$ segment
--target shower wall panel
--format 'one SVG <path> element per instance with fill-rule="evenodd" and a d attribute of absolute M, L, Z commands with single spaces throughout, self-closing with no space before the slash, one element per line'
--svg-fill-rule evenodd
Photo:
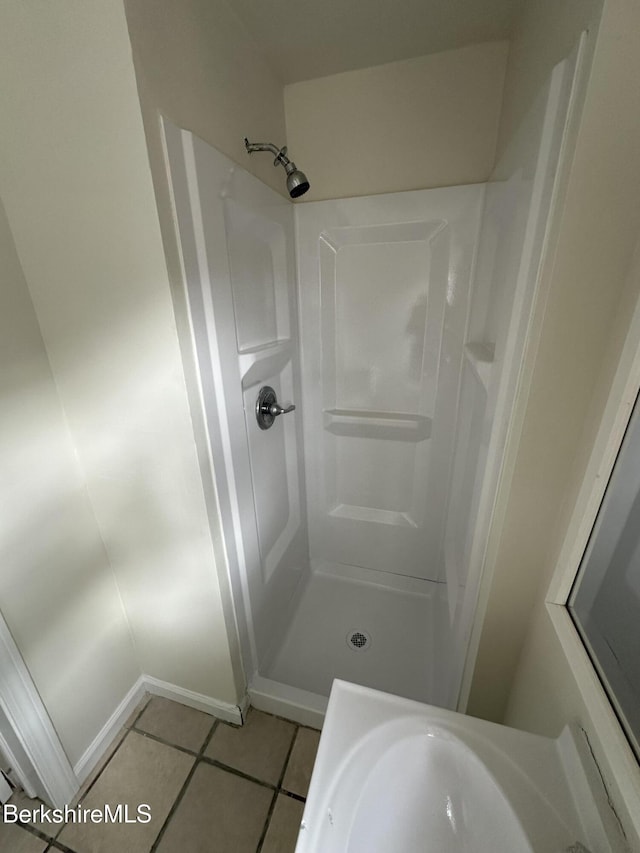
<path fill-rule="evenodd" d="M 269 430 L 259 428 L 256 418 L 256 400 L 261 387 L 268 384 L 276 391 L 279 402 L 299 402 L 299 356 L 295 281 L 294 226 L 291 204 L 203 141 L 164 122 L 164 126 L 194 340 L 196 348 L 225 544 L 236 606 L 245 608 L 238 620 L 244 633 L 243 661 L 249 678 L 258 669 L 285 630 L 289 604 L 308 567 L 302 456 L 302 434 L 298 411 L 277 418 Z"/>
<path fill-rule="evenodd" d="M 305 204 L 297 207 L 299 284 L 302 337 L 304 418 L 311 562 L 331 562 L 438 581 L 443 575 L 442 543 L 464 340 L 470 296 L 470 280 L 483 193 L 479 185 Z"/>
<path fill-rule="evenodd" d="M 453 475 L 445 528 L 445 562 L 450 624 L 440 632 L 439 660 L 447 663 L 443 678 L 451 685 L 447 705 L 455 706 L 476 610 L 485 554 L 512 413 L 520 378 L 521 366 L 528 341 L 531 311 L 539 285 L 540 265 L 548 249 L 549 222 L 557 199 L 566 132 L 569 125 L 580 50 L 578 46 L 572 56 L 558 64 L 525 116 L 519 130 L 499 160 L 486 191 L 467 335 L 464 350 L 464 363 L 457 434 L 455 439 Z"/>

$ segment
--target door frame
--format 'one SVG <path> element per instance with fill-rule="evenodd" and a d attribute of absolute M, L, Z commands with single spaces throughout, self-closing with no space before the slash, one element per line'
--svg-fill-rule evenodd
<path fill-rule="evenodd" d="M 622 804 L 626 809 L 626 817 L 640 836 L 640 769 L 635 755 L 567 608 L 568 601 L 623 441 L 636 403 L 640 395 L 640 296 L 637 300 L 598 430 L 545 599 L 546 610 L 565 658 L 574 678 L 593 732 L 606 749 L 597 756 L 601 772 L 604 763 L 607 783 L 615 788 L 616 797 L 615 805 Z M 630 275 L 635 280 L 640 279 L 640 249 L 638 247 Z"/>
<path fill-rule="evenodd" d="M 70 803 L 79 789 L 79 783 L 26 665 L 3 617 L 0 613 L 0 726 L 0 747 L 8 759 L 26 793 L 32 797 L 38 796 L 46 802 L 58 808 Z"/>

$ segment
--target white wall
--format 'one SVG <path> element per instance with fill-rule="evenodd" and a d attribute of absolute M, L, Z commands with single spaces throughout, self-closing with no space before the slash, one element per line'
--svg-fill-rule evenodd
<path fill-rule="evenodd" d="M 234 624 L 226 623 L 199 470 L 142 123 L 124 8 L 94 0 L 62 0 L 54 4 L 10 0 L 3 4 L 0 43 L 0 187 L 56 383 L 108 559 L 116 575 L 131 628 L 140 669 L 149 675 L 227 702 L 236 703 L 242 687 L 241 673 L 231 665 L 230 642 L 234 643 Z M 95 618 L 81 631 L 60 605 L 46 608 L 68 640 L 82 650 L 83 673 L 91 669 L 93 650 L 112 620 Z M 51 572 L 33 600 L 56 601 L 59 575 Z M 82 595 L 67 604 L 82 608 L 90 576 L 84 567 L 75 582 Z M 69 701 L 82 708 L 91 696 L 91 685 L 82 683 Z M 50 675 L 64 692 L 63 657 Z M 86 742 L 87 730 L 81 730 L 73 743 Z M 79 525 L 77 537 L 88 537 L 86 526 Z"/>
<path fill-rule="evenodd" d="M 175 125 L 194 133 L 281 193 L 286 195 L 283 170 L 273 168 L 273 158 L 267 154 L 247 155 L 243 140 L 245 136 L 252 140 L 285 145 L 285 127 L 282 83 L 266 62 L 227 0 L 124 0 L 143 108 L 153 124 L 154 112 L 159 111 Z M 148 121 L 149 145 L 154 145 L 153 133 L 157 132 L 157 123 L 151 128 Z"/>
<path fill-rule="evenodd" d="M 592 37 L 596 35 L 603 0 L 563 0 L 559 3 L 555 0 L 525 0 L 510 41 L 508 62 L 504 85 L 504 95 L 500 117 L 497 159 L 502 155 L 541 88 L 545 83 L 553 67 L 571 52 L 581 30 L 591 30 Z"/>
<path fill-rule="evenodd" d="M 267 155 L 249 156 L 244 147 L 243 138 L 285 144 L 283 88 L 226 0 L 124 0 L 148 151 L 180 343 L 203 488 L 221 589 L 220 601 L 227 624 L 242 627 L 245 622 L 241 590 L 237 573 L 229 573 L 229 565 L 234 559 L 223 539 L 220 507 L 210 460 L 210 444 L 193 344 L 186 294 L 181 250 L 177 243 L 160 116 L 168 118 L 172 124 L 192 132 L 288 198 L 282 170 L 273 168 L 273 158 Z M 245 689 L 235 629 L 230 651 L 238 693 Z M 244 647 L 249 637 L 243 632 Z"/>
<path fill-rule="evenodd" d="M 580 407 L 588 397 L 594 366 L 592 345 L 601 346 L 615 296 L 604 287 L 599 256 L 586 270 L 583 265 L 585 245 L 581 239 L 579 249 L 564 256 L 575 268 L 540 285 L 551 290 L 545 315 L 544 299 L 537 305 L 534 323 L 539 327 L 544 317 L 557 336 L 553 359 L 545 364 L 546 373 L 540 380 L 537 423 L 526 409 L 526 395 L 521 393 L 516 405 L 515 420 L 524 419 L 522 442 L 508 448 L 507 465 L 516 471 L 511 486 L 503 486 L 498 497 L 498 509 L 504 513 L 501 529 L 494 525 L 489 543 L 488 569 L 494 571 L 468 705 L 470 714 L 501 721 L 540 583 L 541 567 L 559 508 L 580 421 Z M 532 89 L 544 74 L 539 52 L 533 48 L 543 43 L 546 31 L 554 49 L 541 55 L 550 64 L 559 52 L 570 53 L 586 25 L 590 30 L 590 52 L 596 43 L 598 20 L 585 17 L 586 8 L 574 8 L 573 33 L 567 26 L 558 29 L 564 33 L 561 47 L 554 44 L 559 5 L 540 0 L 529 0 L 525 5 L 510 57 L 505 86 L 505 105 L 501 130 L 503 152 L 517 135 L 519 124 L 513 125 L 516 112 L 522 120 L 532 101 Z M 585 150 L 584 173 L 576 176 L 574 160 L 572 185 L 578 194 L 574 203 L 567 197 L 563 221 L 579 238 L 582 225 L 592 216 L 595 229 L 590 238 L 592 248 L 602 245 L 596 221 L 603 223 L 596 191 L 606 197 L 613 188 L 598 176 L 597 191 L 593 181 L 597 172 L 593 164 L 602 162 L 587 134 L 582 128 L 577 139 L 578 150 Z M 568 291 L 560 314 L 554 304 L 563 290 Z M 564 384 L 554 385 L 565 370 Z M 568 377 L 579 366 L 580 376 Z M 529 351 L 529 362 L 535 358 L 535 351 Z"/>
<path fill-rule="evenodd" d="M 87 493 L 36 317 L 3 207 L 0 203 L 0 397 L 3 413 L 0 423 L 0 607 L 71 761 L 75 762 L 106 719 L 139 674 L 131 638 L 114 578 Z"/>
<path fill-rule="evenodd" d="M 292 84 L 284 89 L 289 154 L 310 179 L 311 189 L 303 198 L 307 201 L 484 182 L 488 179 L 493 166 L 508 47 L 507 42 L 494 42 Z"/>
<path fill-rule="evenodd" d="M 640 285 L 637 275 L 628 276 L 640 228 L 637 188 L 640 183 L 640 92 L 636 84 L 640 71 L 636 34 L 640 27 L 640 6 L 631 0 L 606 0 L 597 36 L 593 65 L 554 254 L 543 270 L 548 290 L 546 305 L 540 305 L 534 318 L 539 336 L 537 351 L 530 353 L 533 361 L 528 394 L 521 396 L 515 416 L 522 419 L 521 437 L 515 451 L 510 492 L 502 497 L 507 508 L 502 535 L 493 552 L 496 567 L 469 707 L 471 712 L 544 734 L 557 735 L 567 720 L 577 720 L 586 730 L 614 797 L 616 784 L 608 763 L 609 745 L 600 740 L 578 687 L 577 680 L 558 641 L 543 602 L 600 419 Z M 527 8 L 546 13 L 546 28 L 553 33 L 556 4 L 529 1 Z M 576 13 L 576 30 L 584 25 L 583 17 Z M 636 835 L 633 849 L 640 849 Z"/>

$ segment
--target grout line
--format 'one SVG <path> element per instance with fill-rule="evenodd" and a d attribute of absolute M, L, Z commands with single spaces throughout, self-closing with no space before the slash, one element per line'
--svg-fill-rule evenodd
<path fill-rule="evenodd" d="M 281 773 L 278 784 L 278 789 L 281 788 L 284 780 L 292 752 L 297 741 L 300 726 L 296 726 L 295 732 L 288 749 L 284 764 Z"/>
<path fill-rule="evenodd" d="M 92 790 L 124 743 L 129 735 L 130 731 L 123 726 L 119 731 L 117 737 L 118 737 L 124 728 L 125 734 L 95 777 L 77 800 L 76 806 L 81 805 L 84 800 Z M 44 852 L 46 853 L 50 850 L 61 850 L 65 853 L 76 853 L 72 849 L 66 846 L 58 839 L 62 832 L 71 824 L 67 822 L 59 826 L 53 839 L 50 847 Z"/>
<path fill-rule="evenodd" d="M 54 832 L 48 834 L 37 828 L 29 824 L 17 820 L 18 825 L 29 832 L 40 840 L 46 841 L 49 845 L 44 852 L 46 853 L 50 850 L 63 850 L 69 853 L 75 853 L 72 849 L 67 847 L 57 839 L 62 832 L 69 824 L 65 823 L 57 825 Z M 126 733 L 103 766 L 78 800 L 78 805 L 88 795 L 121 747 L 128 735 L 130 730 L 123 726 L 126 731 Z M 118 737 L 122 730 L 121 728 L 114 740 Z"/>
<path fill-rule="evenodd" d="M 214 721 L 212 728 L 209 734 L 205 739 L 205 742 L 201 750 L 203 754 L 213 737 L 214 734 L 220 726 L 221 722 L 217 717 Z"/>
<path fill-rule="evenodd" d="M 258 711 L 258 713 L 274 718 L 295 726 L 298 728 L 308 728 L 314 731 L 321 731 L 321 729 L 317 729 L 312 726 L 296 722 L 290 718 L 269 712 L 265 711 L 261 711 L 257 709 L 253 709 L 252 705 L 249 709 Z"/>
<path fill-rule="evenodd" d="M 176 812 L 186 793 L 188 787 L 194 775 L 197 768 L 201 763 L 205 751 L 213 735 L 219 724 L 219 720 L 214 718 L 211 728 L 195 758 L 194 763 L 188 775 L 173 804 L 150 849 L 149 853 L 155 853 L 165 833 L 172 818 Z"/>
<path fill-rule="evenodd" d="M 320 734 L 322 733 L 322 729 L 320 729 L 307 725 L 302 724 L 298 724 L 298 728 L 303 728 L 316 733 Z"/>
<path fill-rule="evenodd" d="M 136 724 L 147 709 L 153 697 L 149 694 L 147 694 L 147 698 L 142 707 L 135 717 L 131 724 L 123 726 L 125 728 L 131 729 L 135 727 Z"/>
<path fill-rule="evenodd" d="M 314 727 L 302 725 L 279 715 L 260 712 L 295 726 L 295 731 L 290 743 L 279 779 L 276 785 L 264 781 L 204 755 L 217 729 L 223 724 L 239 730 L 242 726 L 218 719 L 212 716 L 213 721 L 210 729 L 199 751 L 190 750 L 136 727 L 141 717 L 154 696 L 148 696 L 147 700 L 131 723 L 122 727 L 126 731 L 124 736 L 109 758 L 83 794 L 82 799 L 86 797 L 96 784 L 131 732 L 143 736 L 195 758 L 194 763 L 150 849 L 150 853 L 155 853 L 172 819 L 184 797 L 198 766 L 203 763 L 213 766 L 272 791 L 273 795 L 256 852 L 260 853 L 264 844 L 275 808 L 279 793 L 305 804 L 307 798 L 281 788 L 301 728 L 317 731 Z M 56 838 L 68 824 L 61 825 L 54 836 L 48 836 L 32 826 L 20 823 L 18 824 L 40 840 L 49 843 L 44 853 L 53 853 L 58 850 L 64 853 L 76 853 Z"/>
<path fill-rule="evenodd" d="M 114 739 L 115 740 L 124 729 L 125 733 L 117 746 L 86 789 L 84 791 L 81 797 L 78 798 L 78 805 L 86 797 L 95 785 L 122 746 L 128 735 L 135 724 L 145 711 L 151 700 L 151 695 L 147 694 L 147 699 L 132 723 L 129 726 L 123 725 Z M 58 831 L 54 837 L 57 838 L 67 824 L 64 824 Z"/>
<path fill-rule="evenodd" d="M 164 738 L 137 728 L 132 728 L 131 731 L 141 736 L 149 739 L 187 754 L 193 757 L 198 757 L 199 752 L 176 744 L 166 740 Z"/>
<path fill-rule="evenodd" d="M 195 757 L 200 755 L 201 750 L 193 750 L 179 745 L 158 735 L 149 732 L 141 728 L 136 725 L 140 718 L 146 708 L 146 704 L 129 728 L 130 731 L 134 731 L 138 734 L 156 741 L 164 745 L 168 746 Z M 206 748 L 214 732 L 221 720 L 213 715 L 206 712 L 199 712 L 210 717 L 212 721 L 212 726 L 205 739 L 204 747 Z M 229 724 L 236 728 L 235 724 Z M 149 702 L 153 697 L 151 695 Z"/>
<path fill-rule="evenodd" d="M 58 841 L 52 841 L 49 847 L 45 849 L 45 853 L 53 853 L 53 851 L 62 851 L 62 853 L 77 853 L 75 851 Z"/>
<path fill-rule="evenodd" d="M 83 801 L 96 784 L 131 732 L 144 736 L 196 758 L 196 763 L 199 754 L 176 745 L 134 727 L 147 708 L 153 697 L 148 695 L 147 700 L 130 725 L 122 727 L 126 733 L 112 754 L 88 787 L 84 792 L 81 798 Z M 75 852 L 56 839 L 68 824 L 62 824 L 55 835 L 42 839 L 62 846 L 58 848 L 48 848 L 47 853 L 49 849 L 59 849 L 73 853 Z M 212 717 L 213 721 L 209 732 L 205 739 L 202 750 L 206 748 L 219 722 L 217 718 Z M 175 809 L 171 809 L 167 819 L 171 816 Z M 162 832 L 167 821 L 159 831 Z"/>
<path fill-rule="evenodd" d="M 199 764 L 197 757 L 192 767 L 185 780 L 185 781 L 168 813 L 166 818 L 159 831 L 157 836 L 150 849 L 150 853 L 154 853 L 157 849 L 172 818 L 176 812 L 194 775 L 196 769 Z"/>
<path fill-rule="evenodd" d="M 295 731 L 288 748 L 279 779 L 265 822 L 263 830 L 255 853 L 261 853 L 262 848 L 267 835 L 268 831 L 275 808 L 277 802 L 278 796 L 282 791 L 282 786 L 291 755 L 295 745 L 300 727 L 295 724 Z"/>
<path fill-rule="evenodd" d="M 277 792 L 290 798 L 306 804 L 306 797 L 284 789 L 281 789 Z"/>
<path fill-rule="evenodd" d="M 19 820 L 16 820 L 15 824 L 28 832 L 40 840 L 47 842 L 48 844 L 52 843 L 54 839 L 54 835 L 48 835 L 41 830 L 27 823 L 25 823 Z"/>
<path fill-rule="evenodd" d="M 273 794 L 272 800 L 267 814 L 261 835 L 256 849 L 256 853 L 261 853 L 262 848 L 265 840 L 278 797 L 278 790 L 276 789 Z"/>
<path fill-rule="evenodd" d="M 216 767 L 237 776 L 252 782 L 273 791 L 277 791 L 278 789 L 277 785 L 272 784 L 237 769 L 218 760 L 203 755 L 200 759 L 200 762 Z"/>
<path fill-rule="evenodd" d="M 93 788 L 120 749 L 129 735 L 131 730 L 127 728 L 126 733 L 103 766 L 89 785 L 84 791 L 81 796 L 78 797 L 77 804 L 79 805 L 86 797 Z M 56 838 L 68 824 L 64 824 L 55 836 Z M 118 733 L 119 736 L 121 730 Z"/>
<path fill-rule="evenodd" d="M 321 733 L 321 729 L 309 725 L 298 723 L 290 718 L 285 717 L 280 715 L 265 711 L 261 711 L 250 706 L 250 710 L 255 710 L 259 713 L 282 721 L 300 728 L 310 729 L 310 730 Z M 234 726 L 236 729 L 241 727 L 225 721 L 225 724 Z"/>

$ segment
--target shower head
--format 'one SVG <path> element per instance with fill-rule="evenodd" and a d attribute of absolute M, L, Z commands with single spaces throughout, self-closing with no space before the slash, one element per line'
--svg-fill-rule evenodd
<path fill-rule="evenodd" d="M 271 143 L 250 143 L 246 137 L 244 140 L 247 152 L 251 154 L 257 151 L 269 151 L 275 155 L 274 166 L 282 165 L 286 171 L 287 177 L 286 182 L 288 191 L 291 198 L 298 198 L 310 189 L 310 184 L 305 174 L 297 169 L 295 164 L 287 156 L 287 150 L 286 146 L 280 149 Z"/>
<path fill-rule="evenodd" d="M 298 198 L 309 190 L 310 186 L 309 182 L 305 174 L 296 168 L 294 163 L 290 162 L 284 167 L 287 173 L 286 181 L 288 192 L 292 198 Z"/>

